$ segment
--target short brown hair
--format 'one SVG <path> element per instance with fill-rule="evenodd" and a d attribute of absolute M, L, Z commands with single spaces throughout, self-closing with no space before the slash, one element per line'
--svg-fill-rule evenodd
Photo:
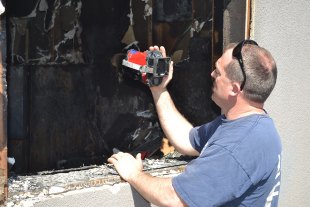
<path fill-rule="evenodd" d="M 277 75 L 277 67 L 275 61 L 270 52 L 263 48 L 258 46 L 249 44 L 245 44 L 242 49 L 242 55 L 246 77 L 247 78 L 243 89 L 245 97 L 250 100 L 256 102 L 260 103 L 264 103 L 271 93 L 276 83 Z M 237 59 L 233 58 L 233 59 L 226 69 L 227 76 L 230 80 L 242 83 L 244 77 L 243 77 L 241 69 Z M 228 46 L 231 48 L 231 45 Z"/>

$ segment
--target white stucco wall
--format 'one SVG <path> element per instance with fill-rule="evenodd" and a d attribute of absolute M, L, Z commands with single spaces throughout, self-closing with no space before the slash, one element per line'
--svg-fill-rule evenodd
<path fill-rule="evenodd" d="M 266 108 L 273 118 L 277 126 L 282 137 L 283 150 L 282 159 L 282 175 L 280 201 L 279 207 L 310 207 L 310 105 L 310 0 L 268 0 L 253 0 L 254 5 L 253 18 L 253 23 L 251 31 L 251 37 L 257 41 L 262 46 L 268 49 L 274 56 L 277 62 L 278 68 L 278 79 L 276 87 L 266 104 Z"/>

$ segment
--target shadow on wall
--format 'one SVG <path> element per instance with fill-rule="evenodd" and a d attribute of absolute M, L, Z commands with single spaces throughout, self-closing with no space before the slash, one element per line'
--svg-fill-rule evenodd
<path fill-rule="evenodd" d="M 130 186 L 132 194 L 132 197 L 134 202 L 134 206 L 137 207 L 151 207 L 151 204 L 142 197 L 132 186 Z"/>

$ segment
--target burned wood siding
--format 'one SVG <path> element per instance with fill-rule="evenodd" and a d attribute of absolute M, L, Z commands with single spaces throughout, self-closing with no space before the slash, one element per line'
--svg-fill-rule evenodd
<path fill-rule="evenodd" d="M 10 7 L 8 26 L 10 32 L 9 55 L 9 122 L 9 155 L 17 160 L 13 170 L 20 172 L 32 172 L 50 169 L 77 167 L 83 165 L 103 163 L 114 147 L 131 152 L 147 150 L 152 153 L 158 149 L 163 136 L 148 86 L 125 77 L 120 72 L 118 54 L 124 54 L 124 48 L 133 41 L 137 41 L 136 45 L 143 51 L 147 49 L 150 43 L 166 45 L 170 55 L 175 57 L 175 76 L 169 88 L 178 109 L 195 125 L 204 123 L 220 113 L 210 99 L 212 82 L 210 77 L 211 65 L 212 23 L 201 24 L 201 28 L 192 29 L 193 17 L 190 12 L 199 4 L 191 1 L 171 1 L 169 5 L 174 4 L 178 6 L 176 12 L 171 13 L 165 8 L 157 13 L 160 17 L 152 18 L 152 2 L 123 0 L 89 1 L 78 0 L 66 1 L 41 0 L 32 2 L 32 8 L 26 8 L 28 13 L 17 7 L 19 0 L 9 1 Z M 212 1 L 209 1 L 199 8 L 198 23 L 209 22 L 212 18 L 211 10 Z M 170 13 L 166 20 L 164 11 Z M 157 1 L 158 6 L 165 1 Z M 176 15 L 182 15 L 181 19 Z"/>

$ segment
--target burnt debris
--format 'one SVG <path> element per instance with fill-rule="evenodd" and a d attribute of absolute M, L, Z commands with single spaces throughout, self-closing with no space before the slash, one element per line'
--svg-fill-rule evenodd
<path fill-rule="evenodd" d="M 131 153 L 143 152 L 147 156 L 161 156 L 160 150 L 163 135 L 148 86 L 121 75 L 119 65 L 122 55 L 130 46 L 143 52 L 151 45 L 164 45 L 176 65 L 175 75 L 169 89 L 178 109 L 195 125 L 211 120 L 219 112 L 210 99 L 212 82 L 210 76 L 212 65 L 212 1 L 192 0 L 156 1 L 152 1 L 110 0 L 103 1 L 69 0 L 62 1 L 50 0 L 9 0 L 6 7 L 8 39 L 8 108 L 8 140 L 9 156 L 17 160 L 10 170 L 20 173 L 33 173 L 46 170 L 66 169 L 88 165 L 102 164 L 111 155 L 113 147 Z"/>

